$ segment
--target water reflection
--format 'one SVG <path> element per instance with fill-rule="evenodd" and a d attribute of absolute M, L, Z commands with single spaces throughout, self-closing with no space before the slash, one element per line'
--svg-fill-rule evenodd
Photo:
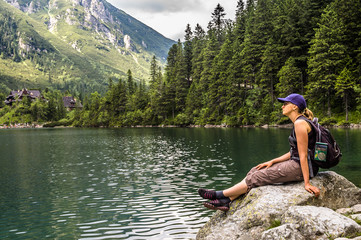
<path fill-rule="evenodd" d="M 197 193 L 199 187 L 223 189 L 241 180 L 252 166 L 288 151 L 287 138 L 290 130 L 278 129 L 265 130 L 261 129 L 44 129 L 32 130 L 5 130 L 0 133 L 0 153 L 2 157 L 0 161 L 1 200 L 0 239 L 27 239 L 59 238 L 66 239 L 189 239 L 194 238 L 198 230 L 211 216 L 212 212 L 202 207 L 201 200 Z M 339 170 L 347 169 L 352 162 L 340 164 Z M 352 145 L 356 136 L 351 134 L 351 143 L 344 143 Z M 337 133 L 341 139 L 345 134 Z M 360 163 L 355 163 L 359 170 Z"/>

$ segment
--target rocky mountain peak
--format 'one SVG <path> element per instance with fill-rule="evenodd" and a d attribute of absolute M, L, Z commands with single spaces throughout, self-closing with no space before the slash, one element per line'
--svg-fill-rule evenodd
<path fill-rule="evenodd" d="M 37 71 L 37 76 L 31 78 L 34 86 L 45 86 L 54 85 L 58 88 L 73 88 L 83 92 L 87 89 L 106 89 L 106 83 L 109 77 L 121 78 L 125 76 L 130 69 L 134 78 L 140 80 L 147 80 L 149 75 L 150 63 L 153 57 L 165 62 L 169 49 L 175 42 L 166 38 L 152 29 L 121 10 L 116 8 L 104 0 L 0 0 L 0 21 L 2 21 L 2 32 L 6 33 L 9 37 L 0 43 L 0 49 L 7 49 L 3 54 L 3 61 L 20 63 L 27 60 L 30 64 L 23 77 L 14 73 L 14 78 L 27 79 Z M 14 71 L 8 70 L 11 74 Z"/>
<path fill-rule="evenodd" d="M 18 0 L 3 0 L 6 2 L 10 4 L 20 10 L 26 13 L 31 14 L 36 12 L 40 9 L 40 5 L 34 1 L 30 1 L 22 4 L 20 4 Z"/>
<path fill-rule="evenodd" d="M 65 41 L 76 50 L 81 50 L 83 44 L 78 44 L 74 45 L 74 41 L 66 40 L 75 34 L 65 28 L 62 23 L 66 23 L 69 26 L 74 26 L 84 31 L 89 32 L 85 34 L 97 34 L 97 45 L 103 45 L 109 43 L 118 51 L 122 53 L 127 52 L 132 52 L 137 53 L 144 49 L 152 49 L 159 51 L 156 46 L 150 46 L 155 43 L 153 36 L 157 38 L 162 38 L 162 36 L 122 11 L 117 9 L 107 2 L 103 0 L 30 0 L 26 1 L 14 0 L 3 0 L 6 2 L 26 13 L 42 15 L 47 14 L 47 17 L 42 17 L 50 32 L 58 36 Z M 146 39 L 142 33 L 144 31 L 149 32 L 152 39 Z M 168 39 L 166 44 L 170 47 L 174 42 Z M 165 54 L 160 58 L 165 60 Z M 140 25 L 143 31 L 138 30 Z"/>

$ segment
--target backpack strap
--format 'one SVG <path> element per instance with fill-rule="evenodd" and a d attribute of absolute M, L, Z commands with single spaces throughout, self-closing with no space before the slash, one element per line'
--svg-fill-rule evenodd
<path fill-rule="evenodd" d="M 317 136 L 319 137 L 316 139 L 316 142 L 320 142 L 321 138 L 321 134 L 320 125 L 318 121 L 318 118 L 314 117 L 316 118 L 313 118 L 313 121 L 308 121 L 312 124 L 313 124 L 315 130 L 317 130 L 318 134 Z"/>
<path fill-rule="evenodd" d="M 314 118 L 312 121 L 302 115 L 300 117 L 311 125 L 311 128 L 315 129 L 318 133 L 319 137 L 320 140 L 321 138 L 321 132 L 319 128 L 318 118 Z M 312 162 L 311 156 L 312 152 L 311 149 L 307 148 L 308 152 L 307 156 L 309 171 L 309 175 L 311 178 L 314 177 Z M 296 140 L 295 129 L 293 129 L 292 135 Z M 299 158 L 296 160 L 300 160 Z M 316 140 L 317 142 L 317 139 Z"/>

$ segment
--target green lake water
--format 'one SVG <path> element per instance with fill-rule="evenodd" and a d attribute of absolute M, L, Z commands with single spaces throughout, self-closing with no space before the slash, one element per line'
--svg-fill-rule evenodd
<path fill-rule="evenodd" d="M 290 150 L 287 141 L 291 129 L 258 129 L 150 128 L 128 128 L 126 129 L 9 129 L 0 131 L 0 239 L 192 239 L 203 224 L 212 216 L 213 212 L 203 207 L 202 200 L 197 194 L 198 187 L 224 189 L 240 181 L 252 166 L 280 155 Z M 361 188 L 361 130 L 343 129 L 333 129 L 332 133 L 341 147 L 343 154 L 342 162 L 332 170 L 346 177 Z"/>

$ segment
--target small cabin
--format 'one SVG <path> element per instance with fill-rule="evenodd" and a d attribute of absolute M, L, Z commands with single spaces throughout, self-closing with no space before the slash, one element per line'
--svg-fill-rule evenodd
<path fill-rule="evenodd" d="M 77 108 L 81 109 L 83 107 L 82 104 L 73 97 L 71 96 L 67 96 L 63 97 L 63 103 L 65 108 L 69 111 L 70 111 Z"/>
<path fill-rule="evenodd" d="M 34 101 L 37 99 L 41 99 L 45 100 L 43 96 L 41 94 L 39 90 L 35 90 L 21 89 L 23 90 L 11 91 L 9 96 L 6 97 L 5 104 L 10 105 L 10 106 L 16 101 L 22 101 L 26 96 L 30 101 Z"/>

